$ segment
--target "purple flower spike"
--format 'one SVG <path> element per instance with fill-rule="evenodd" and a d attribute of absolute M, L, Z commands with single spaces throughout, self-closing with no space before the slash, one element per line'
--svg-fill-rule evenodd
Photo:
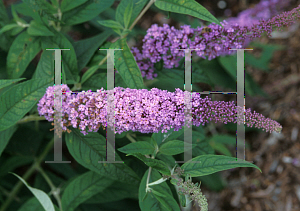
<path fill-rule="evenodd" d="M 137 48 L 131 48 L 136 61 L 142 72 L 143 77 L 147 75 L 147 79 L 151 79 L 157 77 L 157 73 L 153 75 L 154 69 L 154 64 L 162 60 L 164 64 L 164 68 L 170 69 L 179 66 L 179 62 L 182 57 L 184 57 L 184 51 L 176 49 L 184 49 L 188 48 L 193 49 L 200 49 L 195 51 L 199 57 L 210 60 L 222 55 L 228 55 L 236 52 L 228 49 L 240 49 L 247 46 L 251 40 L 261 37 L 264 32 L 270 37 L 272 32 L 276 27 L 280 29 L 284 27 L 289 26 L 293 23 L 300 17 L 299 11 L 300 9 L 300 5 L 289 12 L 284 12 L 268 20 L 264 20 L 263 17 L 250 26 L 246 25 L 233 24 L 232 21 L 228 22 L 224 20 L 222 23 L 223 27 L 213 23 L 208 26 L 211 30 L 211 32 L 202 33 L 203 27 L 192 28 L 188 25 L 181 26 L 181 29 L 178 30 L 165 24 L 161 27 L 156 24 L 152 25 L 147 31 L 147 33 L 143 40 L 142 52 L 141 54 Z"/>
<path fill-rule="evenodd" d="M 174 92 L 170 92 L 153 88 L 149 91 L 145 89 L 139 90 L 119 87 L 115 87 L 114 92 L 115 99 L 114 100 L 115 122 L 116 133 L 120 134 L 125 131 L 138 131 L 142 133 L 156 133 L 160 131 L 164 133 L 172 127 L 176 132 L 183 127 L 185 119 L 184 114 L 184 92 L 177 88 Z M 62 89 L 65 93 L 62 96 L 62 113 L 63 117 L 62 126 L 63 131 L 66 131 L 68 126 L 80 129 L 83 134 L 87 134 L 86 129 L 90 132 L 99 130 L 100 126 L 104 129 L 107 125 L 107 91 L 102 88 L 96 92 L 81 92 L 76 94 L 72 93 L 66 85 L 62 85 Z M 207 97 L 203 100 L 198 93 L 193 93 L 190 106 L 192 115 L 192 124 L 196 126 L 203 125 L 211 121 L 227 123 L 231 122 L 240 124 L 244 122 L 243 118 L 238 119 L 237 114 L 243 115 L 243 108 L 236 107 L 234 102 L 212 101 Z M 267 132 L 280 131 L 282 126 L 275 121 L 267 118 L 255 112 L 251 113 L 251 109 L 246 109 L 246 119 L 245 124 L 249 127 L 255 126 L 257 128 L 261 128 Z M 44 115 L 48 121 L 53 121 L 54 115 L 54 87 L 48 87 L 45 95 L 41 99 L 38 104 L 38 109 L 40 116 Z M 113 126 L 112 122 L 108 122 L 109 126 Z"/>

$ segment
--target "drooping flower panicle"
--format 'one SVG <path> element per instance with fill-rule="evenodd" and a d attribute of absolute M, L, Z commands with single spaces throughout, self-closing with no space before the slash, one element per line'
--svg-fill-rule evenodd
<path fill-rule="evenodd" d="M 238 24 L 229 23 L 225 20 L 221 23 L 223 27 L 213 23 L 208 26 L 212 32 L 202 33 L 203 27 L 198 27 L 195 29 L 188 25 L 181 26 L 181 29 L 178 30 L 165 24 L 161 27 L 154 23 L 148 30 L 143 40 L 142 53 L 135 47 L 132 48 L 132 52 L 142 73 L 142 77 L 147 76 L 147 79 L 152 79 L 158 75 L 154 74 L 154 64 L 162 60 L 164 64 L 164 68 L 170 68 L 178 67 L 180 59 L 184 56 L 184 51 L 176 49 L 200 49 L 195 51 L 199 57 L 210 60 L 222 55 L 228 55 L 236 52 L 228 49 L 241 49 L 248 45 L 250 41 L 261 36 L 265 32 L 269 38 L 276 27 L 280 29 L 284 27 L 289 26 L 293 23 L 300 17 L 300 5 L 289 12 L 284 12 L 268 20 L 261 20 L 250 26 L 242 26 Z"/>
<path fill-rule="evenodd" d="M 113 122 L 107 122 L 107 93 L 114 93 L 114 104 L 110 103 L 115 112 L 115 132 L 120 134 L 125 131 L 138 131 L 142 133 L 156 133 L 160 131 L 164 133 L 172 127 L 176 132 L 183 127 L 185 122 L 184 111 L 184 98 L 185 94 L 181 89 L 176 89 L 175 92 L 170 92 L 153 88 L 149 92 L 146 88 L 140 90 L 118 87 L 113 90 L 106 91 L 103 88 L 96 93 L 88 91 L 89 92 L 72 93 L 66 85 L 61 85 L 61 88 L 64 93 L 62 96 L 62 128 L 65 132 L 68 126 L 80 129 L 83 134 L 87 134 L 86 129 L 90 132 L 99 130 L 100 126 L 104 129 L 107 125 L 113 126 Z M 212 121 L 226 123 L 231 122 L 240 124 L 244 123 L 243 114 L 243 108 L 238 108 L 234 102 L 212 101 L 207 97 L 202 100 L 199 93 L 192 93 L 191 105 L 186 106 L 191 109 L 192 119 L 192 124 L 198 126 Z M 267 132 L 278 131 L 282 128 L 280 124 L 255 112 L 251 113 L 250 109 L 245 110 L 245 124 L 249 127 L 255 126 L 257 128 L 261 128 Z M 48 121 L 54 121 L 54 86 L 47 88 L 46 94 L 42 97 L 38 104 L 38 110 L 40 115 L 44 115 Z"/>

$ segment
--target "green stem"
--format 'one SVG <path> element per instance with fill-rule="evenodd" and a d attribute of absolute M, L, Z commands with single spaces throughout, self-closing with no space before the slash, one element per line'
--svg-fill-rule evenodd
<path fill-rule="evenodd" d="M 53 195 L 57 201 L 59 206 L 60 210 L 63 211 L 60 197 L 60 188 L 55 187 L 55 186 L 51 180 L 48 176 L 40 166 L 37 166 L 37 170 L 39 171 L 50 187 L 51 189 L 51 193 L 52 191 Z"/>
<path fill-rule="evenodd" d="M 33 121 L 46 120 L 44 116 L 30 115 L 28 116 L 27 116 L 17 122 L 17 124 L 27 123 L 28 122 Z"/>
<path fill-rule="evenodd" d="M 32 165 L 26 172 L 23 176 L 22 178 L 26 181 L 34 172 L 36 170 L 37 166 L 39 166 L 44 159 L 48 153 L 53 147 L 54 141 L 54 137 L 48 144 L 42 153 L 35 161 Z M 23 184 L 22 181 L 18 181 L 18 182 L 14 187 L 10 193 L 9 196 L 3 204 L 0 209 L 0 211 L 5 211 L 12 201 L 16 196 Z"/>

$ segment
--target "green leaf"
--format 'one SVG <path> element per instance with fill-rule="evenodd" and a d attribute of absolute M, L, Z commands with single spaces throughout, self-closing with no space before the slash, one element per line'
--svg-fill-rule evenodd
<path fill-rule="evenodd" d="M 221 143 L 229 146 L 233 146 L 236 147 L 236 140 L 237 142 L 236 136 L 232 135 L 214 135 L 209 139 L 207 140 L 210 142 Z M 243 143 L 240 144 L 242 145 L 246 144 L 245 145 L 246 148 L 250 147 L 249 144 L 250 143 L 245 142 Z M 239 142 L 239 139 L 238 140 Z"/>
<path fill-rule="evenodd" d="M 0 115 L 0 131 L 4 130 L 10 127 L 15 124 L 28 112 L 33 108 L 44 94 L 45 94 L 46 88 L 53 85 L 53 82 L 48 79 L 32 79 L 25 82 L 16 85 L 12 87 L 5 92 L 0 96 L 0 102 L 1 106 Z"/>
<path fill-rule="evenodd" d="M 194 177 L 208 175 L 217 172 L 221 171 L 238 167 L 252 167 L 258 169 L 261 173 L 261 170 L 257 166 L 253 164 L 238 158 L 225 156 L 221 155 L 201 155 L 199 156 L 194 158 L 190 161 L 196 161 L 200 163 L 193 163 L 189 162 L 185 163 L 181 166 L 181 169 L 184 169 L 184 174 L 190 174 L 191 177 Z"/>
<path fill-rule="evenodd" d="M 20 33 L 20 32 L 24 30 L 24 27 L 19 26 L 14 28 L 13 28 L 10 33 L 11 36 L 15 36 Z"/>
<path fill-rule="evenodd" d="M 75 51 L 73 46 L 67 38 L 62 34 L 58 32 L 54 32 L 56 36 L 50 37 L 42 37 L 42 44 L 43 50 L 50 49 L 58 48 L 61 49 L 71 49 L 69 50 L 62 50 L 61 55 L 63 65 L 62 68 L 65 72 L 67 80 L 72 80 L 76 83 L 76 79 L 79 74 L 77 66 L 77 60 Z M 55 51 L 53 50 L 49 50 L 53 52 Z"/>
<path fill-rule="evenodd" d="M 104 26 L 107 27 L 114 29 L 124 29 L 124 28 L 120 23 L 113 20 L 105 20 L 101 21 L 98 21 L 99 24 Z"/>
<path fill-rule="evenodd" d="M 215 85 L 221 86 L 226 88 L 230 88 L 232 90 L 236 90 L 236 79 L 234 80 L 222 67 L 218 62 L 217 59 L 214 59 L 209 61 L 207 60 L 203 60 L 199 62 L 198 63 L 201 69 L 203 69 L 204 74 L 208 76 L 209 81 Z"/>
<path fill-rule="evenodd" d="M 138 188 L 138 187 L 133 186 L 130 184 L 122 183 L 117 181 L 113 181 L 115 182 L 106 188 L 106 189 L 92 197 L 86 201 L 85 200 L 85 204 L 95 204 L 111 202 L 118 201 L 127 198 L 138 199 L 138 194 L 137 196 Z"/>
<path fill-rule="evenodd" d="M 16 21 L 20 21 L 20 18 L 18 16 L 14 7 L 14 5 L 11 5 L 11 12 L 14 20 Z"/>
<path fill-rule="evenodd" d="M 121 1 L 118 6 L 116 10 L 115 19 L 118 22 L 122 25 L 125 26 L 125 18 L 129 26 L 131 26 L 135 19 L 139 14 L 146 4 L 148 0 L 131 0 L 129 1 Z M 126 8 L 130 7 L 130 6 L 133 2 L 133 7 L 132 12 L 129 13 L 129 10 L 126 15 Z M 128 20 L 126 19 L 127 14 L 130 14 L 130 17 L 128 17 L 127 16 Z M 127 28 L 126 26 L 125 28 Z"/>
<path fill-rule="evenodd" d="M 23 80 L 27 78 L 20 78 L 18 79 L 12 79 L 4 80 L 0 80 L 0 89 L 1 89 L 17 82 Z"/>
<path fill-rule="evenodd" d="M 180 204 L 183 206 L 181 207 L 186 207 L 186 200 L 185 195 L 178 194 L 179 196 Z"/>
<path fill-rule="evenodd" d="M 45 79 L 46 78 L 50 80 L 54 79 L 54 56 L 55 52 L 51 50 L 44 50 L 41 56 L 34 74 L 32 78 L 34 79 L 43 78 Z"/>
<path fill-rule="evenodd" d="M 129 88 L 134 89 L 145 89 L 142 76 L 137 64 L 127 44 L 126 39 L 127 38 L 124 38 L 112 44 L 112 49 L 124 49 L 122 50 L 116 50 L 115 53 L 115 59 L 116 57 L 115 64 L 116 68 L 123 79 Z"/>
<path fill-rule="evenodd" d="M 19 211 L 39 211 L 43 210 L 43 208 L 39 201 L 34 197 L 32 197 L 32 198 L 26 201 L 18 210 Z M 55 211 L 60 211 L 60 209 L 55 205 L 54 204 Z"/>
<path fill-rule="evenodd" d="M 76 0 L 78 1 L 70 0 L 63 0 L 61 3 L 61 12 L 63 12 L 63 13 L 70 10 L 75 8 L 79 6 L 88 1 L 89 0 Z"/>
<path fill-rule="evenodd" d="M 4 32 L 8 31 L 16 27 L 20 27 L 19 26 L 18 24 L 7 24 L 9 25 L 5 25 L 5 26 L 1 28 L 0 33 L 1 34 Z"/>
<path fill-rule="evenodd" d="M 170 155 L 174 155 L 182 153 L 185 151 L 189 150 L 196 146 L 196 144 L 188 145 L 188 149 L 185 149 L 184 146 L 184 142 L 179 140 L 171 140 L 173 141 L 168 141 L 161 144 L 159 150 L 162 154 Z"/>
<path fill-rule="evenodd" d="M 0 157 L 2 153 L 3 152 L 10 139 L 16 130 L 17 128 L 17 126 L 13 126 L 3 131 L 0 131 Z"/>
<path fill-rule="evenodd" d="M 93 91 L 97 91 L 97 89 L 101 89 L 102 86 L 106 91 L 107 87 L 107 73 L 99 73 L 94 75 L 90 78 L 88 80 L 83 83 L 82 87 L 84 90 L 88 90 L 90 89 Z M 125 88 L 127 88 L 127 86 L 124 81 L 119 74 L 115 74 L 115 87 L 119 86 Z"/>
<path fill-rule="evenodd" d="M 219 172 L 214 173 L 209 175 L 203 176 L 196 178 L 198 179 L 202 182 L 200 183 L 204 185 L 207 187 L 211 190 L 215 191 L 219 191 L 223 189 L 223 188 L 227 186 L 227 184 L 226 182 Z"/>
<path fill-rule="evenodd" d="M 20 179 L 24 184 L 32 193 L 38 200 L 46 211 L 55 211 L 54 205 L 53 204 L 49 196 L 44 192 L 35 188 L 30 187 L 25 180 L 24 180 L 19 176 L 17 174 L 11 173 Z"/>
<path fill-rule="evenodd" d="M 27 30 L 28 34 L 34 36 L 54 36 L 54 32 L 53 34 L 46 26 L 41 24 L 34 20 L 33 19 L 30 23 L 30 25 Z"/>
<path fill-rule="evenodd" d="M 133 9 L 133 1 L 130 1 L 125 10 L 124 15 L 124 24 L 126 25 L 124 25 L 126 29 L 129 27 L 130 19 L 131 21 L 131 16 Z"/>
<path fill-rule="evenodd" d="M 249 46 L 258 48 L 262 50 L 261 54 L 259 58 L 254 57 L 254 55 L 246 51 L 245 54 L 245 63 L 251 66 L 259 69 L 265 72 L 269 72 L 270 71 L 269 64 L 275 52 L 276 51 L 286 49 L 286 46 L 281 45 L 277 45 L 265 44 L 257 42 L 252 42 Z"/>
<path fill-rule="evenodd" d="M 88 1 L 75 8 L 64 13 L 63 12 L 62 20 L 65 24 L 66 25 L 73 25 L 85 22 L 94 18 L 104 11 L 110 7 L 111 7 L 114 2 L 115 1 L 109 0 L 88 0 Z"/>
<path fill-rule="evenodd" d="M 0 1 L 0 26 L 2 26 L 6 24 L 8 21 L 9 23 L 9 19 L 7 14 L 6 9 L 4 5 L 4 2 L 2 1 Z"/>
<path fill-rule="evenodd" d="M 123 147 L 118 149 L 120 151 L 126 154 L 137 153 L 142 153 L 140 154 L 145 155 L 152 154 L 155 150 L 154 146 L 147 142 L 143 141 L 141 141 L 137 142 L 128 144 L 127 145 Z"/>
<path fill-rule="evenodd" d="M 90 67 L 83 75 L 81 79 L 81 82 L 80 83 L 82 84 L 89 78 L 98 70 L 99 66 L 97 65 Z"/>
<path fill-rule="evenodd" d="M 17 156 L 12 156 L 8 158 L 3 162 L 2 163 L 0 167 L 0 177 L 4 176 L 11 171 L 12 171 L 19 167 L 26 165 L 28 165 L 34 161 L 34 159 L 35 158 L 26 156 L 20 155 L 15 155 Z M 1 133 L 4 131 L 1 131 L 0 134 L 1 137 Z"/>
<path fill-rule="evenodd" d="M 44 12 L 43 11 L 41 7 L 35 3 L 32 3 L 32 0 L 21 0 L 24 2 L 17 5 L 15 5 L 17 12 L 25 16 L 27 16 L 31 17 L 36 21 L 43 24 L 47 22 L 47 16 L 45 16 L 41 17 Z M 52 21 L 54 19 L 53 15 L 52 17 Z M 51 18 L 50 16 L 49 20 Z"/>
<path fill-rule="evenodd" d="M 90 171 L 81 175 L 68 184 L 62 196 L 62 206 L 64 211 L 72 211 L 79 205 L 84 202 L 91 197 L 100 192 L 101 192 L 107 187 L 113 183 L 113 181 L 108 178 L 91 171 Z"/>
<path fill-rule="evenodd" d="M 221 26 L 221 25 L 217 18 L 216 18 L 205 8 L 197 2 L 194 0 L 156 0 L 155 2 L 155 6 L 162 10 L 183 14 L 190 15 L 197 18 L 207 21 L 216 23 Z"/>
<path fill-rule="evenodd" d="M 18 78 L 22 75 L 33 58 L 38 54 L 41 49 L 40 38 L 38 37 L 34 37 L 30 36 L 27 32 L 22 32 L 14 41 L 10 49 L 9 50 L 7 58 L 7 73 L 9 77 L 10 78 L 14 78 L 12 79 Z"/>
<path fill-rule="evenodd" d="M 160 160 L 155 159 L 147 158 L 143 155 L 140 153 L 131 153 L 126 156 L 131 155 L 132 155 L 136 157 L 145 163 L 147 166 L 152 167 L 156 169 L 162 173 L 163 174 L 171 176 L 170 175 L 170 171 L 166 163 Z"/>
<path fill-rule="evenodd" d="M 172 194 L 171 190 L 167 184 L 168 183 L 164 182 L 158 185 L 152 186 L 151 185 L 152 190 L 154 190 L 159 193 L 165 195 L 164 199 L 159 198 L 158 200 L 154 194 L 150 192 L 146 193 L 146 185 L 148 173 L 149 170 L 147 170 L 144 175 L 140 184 L 139 191 L 139 205 L 141 209 L 141 211 L 153 211 L 151 210 L 160 211 L 165 211 L 170 210 L 165 207 L 171 207 L 171 211 L 180 211 L 180 209 L 177 203 Z M 159 174 L 157 170 L 153 169 L 152 169 L 150 174 L 149 183 L 153 182 L 163 177 Z M 162 200 L 163 204 L 160 202 Z"/>
<path fill-rule="evenodd" d="M 76 161 L 85 167 L 99 174 L 114 180 L 116 180 L 131 184 L 137 184 L 139 181 L 139 179 L 135 172 L 124 163 L 98 163 L 98 161 L 106 161 L 106 140 L 103 136 L 98 133 L 88 133 L 85 137 L 78 129 L 70 128 L 72 131 L 70 134 L 66 132 L 66 144 L 68 148 L 70 153 Z M 116 152 L 115 157 L 116 162 L 121 159 Z M 108 147 L 112 147 L 110 144 Z"/>
<path fill-rule="evenodd" d="M 234 54 L 234 55 L 218 57 L 218 60 L 219 62 L 222 66 L 230 75 L 233 80 L 236 80 L 237 78 L 237 54 Z M 246 71 L 245 74 L 245 92 L 251 96 L 257 95 L 266 96 L 267 95 L 252 78 Z M 246 55 L 245 58 L 246 60 Z"/>
<path fill-rule="evenodd" d="M 230 157 L 232 156 L 231 152 L 227 149 L 225 145 L 221 143 L 217 143 L 211 142 L 210 144 L 214 150 L 215 150 L 222 154 Z"/>
<path fill-rule="evenodd" d="M 80 40 L 74 43 L 74 48 L 76 53 L 78 64 L 78 69 L 80 70 L 85 67 L 94 54 L 105 41 L 112 33 L 111 31 L 106 31 L 102 33 L 100 33 L 100 34 L 90 38 L 82 40 Z"/>

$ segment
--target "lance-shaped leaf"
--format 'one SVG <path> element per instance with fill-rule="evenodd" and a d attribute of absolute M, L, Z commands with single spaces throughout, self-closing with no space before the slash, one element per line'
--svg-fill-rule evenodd
<path fill-rule="evenodd" d="M 0 89 L 1 89 L 17 82 L 26 79 L 24 78 L 20 78 L 18 79 L 11 79 L 5 80 L 7 79 L 1 80 L 0 81 Z"/>
<path fill-rule="evenodd" d="M 145 89 L 141 72 L 127 44 L 126 39 L 127 38 L 122 38 L 124 39 L 119 40 L 113 44 L 111 48 L 114 49 L 124 49 L 122 50 L 116 50 L 115 53 L 115 65 L 120 75 L 129 88 L 134 89 Z"/>
<path fill-rule="evenodd" d="M 49 196 L 44 192 L 35 188 L 30 187 L 25 180 L 24 180 L 19 176 L 17 174 L 11 173 L 20 179 L 24 184 L 32 193 L 38 200 L 46 211 L 55 211 L 54 205 L 53 204 Z"/>
<path fill-rule="evenodd" d="M 155 6 L 162 10 L 183 14 L 190 15 L 197 18 L 207 21 L 216 23 L 221 26 L 220 22 L 205 8 L 197 2 L 194 0 L 156 0 L 155 2 Z"/>
<path fill-rule="evenodd" d="M 7 58 L 7 73 L 9 77 L 10 78 L 14 78 L 12 79 L 18 78 L 22 75 L 31 61 L 38 53 L 41 49 L 40 38 L 38 37 L 31 36 L 25 31 L 24 31 L 15 39 L 12 45 L 9 50 Z"/>
<path fill-rule="evenodd" d="M 61 3 L 61 11 L 64 12 L 68 11 L 77 7 L 88 1 L 89 0 L 75 0 L 77 1 L 71 0 L 63 0 Z"/>
<path fill-rule="evenodd" d="M 112 33 L 111 31 L 106 31 L 102 33 L 100 33 L 100 34 L 90 38 L 81 40 L 79 41 L 74 43 L 74 48 L 76 53 L 78 64 L 78 69 L 80 70 L 85 67 L 94 54 L 99 48 Z"/>
<path fill-rule="evenodd" d="M 75 8 L 68 11 L 64 13 L 62 17 L 62 21 L 67 25 L 73 25 L 85 22 L 94 18 L 107 9 L 115 2 L 111 0 L 88 0 L 88 1 Z"/>
<path fill-rule="evenodd" d="M 77 60 L 75 51 L 73 46 L 70 42 L 63 34 L 58 32 L 54 32 L 56 36 L 50 37 L 43 37 L 42 40 L 42 44 L 43 50 L 49 49 L 53 49 L 57 48 L 62 49 L 71 49 L 69 50 L 63 50 L 61 51 L 63 67 L 62 68 L 65 72 L 67 80 L 71 80 L 76 81 L 79 74 L 77 66 Z M 49 51 L 54 52 L 54 49 Z"/>
<path fill-rule="evenodd" d="M 172 140 L 170 141 L 165 142 L 160 146 L 159 151 L 163 154 L 170 155 L 174 155 L 182 153 L 185 151 L 191 150 L 192 148 L 196 146 L 196 144 L 190 144 L 186 143 L 187 144 L 187 148 L 185 148 L 185 144 L 183 141 L 177 140 Z"/>
<path fill-rule="evenodd" d="M 98 163 L 98 161 L 106 161 L 106 147 L 112 147 L 108 141 L 108 146 L 106 144 L 106 140 L 103 136 L 98 133 L 88 133 L 85 137 L 78 129 L 70 128 L 72 132 L 70 134 L 66 132 L 66 144 L 68 148 L 70 153 L 78 163 L 91 170 L 103 176 L 116 180 L 127 183 L 134 184 L 138 184 L 139 180 L 140 180 L 136 173 L 124 163 Z M 120 161 L 120 158 L 116 152 L 115 156 L 115 160 Z"/>
<path fill-rule="evenodd" d="M 166 163 L 160 160 L 155 159 L 147 158 L 143 155 L 140 153 L 132 153 L 127 155 L 132 155 L 136 157 L 145 163 L 147 166 L 152 167 L 156 169 L 162 173 L 163 174 L 171 176 L 170 171 Z"/>
<path fill-rule="evenodd" d="M 54 36 L 54 33 L 53 33 L 44 25 L 34 20 L 33 19 L 30 23 L 30 25 L 27 30 L 28 34 L 34 36 Z"/>
<path fill-rule="evenodd" d="M 41 55 L 40 59 L 34 74 L 32 78 L 34 79 L 43 78 L 49 78 L 49 80 L 54 80 L 54 58 L 55 52 L 51 50 L 44 50 L 42 54 Z"/>
<path fill-rule="evenodd" d="M 32 197 L 32 198 L 26 201 L 18 210 L 19 211 L 39 211 L 43 210 L 43 208 L 39 201 L 34 197 Z M 60 211 L 60 209 L 55 205 L 54 204 L 55 211 Z"/>
<path fill-rule="evenodd" d="M 128 25 L 128 27 L 131 26 L 131 25 L 135 19 L 139 14 L 146 4 L 148 0 L 133 0 L 131 1 L 121 1 L 118 6 L 116 10 L 115 19 L 120 23 L 125 26 L 127 24 L 123 23 L 129 20 Z M 131 13 L 127 12 L 126 11 L 126 7 L 127 9 L 129 4 L 129 9 L 132 2 L 133 4 L 133 9 Z M 130 18 L 129 16 L 130 13 Z"/>
<path fill-rule="evenodd" d="M 152 154 L 154 152 L 155 148 L 154 146 L 147 142 L 143 141 L 137 141 L 139 142 L 131 143 L 123 147 L 118 149 L 120 151 L 126 154 L 137 153 L 142 153 L 140 154 L 145 155 Z"/>
<path fill-rule="evenodd" d="M 200 163 L 194 163 L 190 162 L 184 163 L 181 167 L 181 169 L 184 169 L 184 174 L 188 174 L 192 177 L 202 176 L 225 170 L 240 167 L 252 167 L 258 169 L 261 173 L 261 170 L 255 165 L 251 163 L 238 158 L 225 156 L 221 155 L 201 155 L 199 156 L 194 158 L 190 161 L 195 161 Z"/>
<path fill-rule="evenodd" d="M 53 85 L 53 80 L 45 79 L 32 79 L 25 82 L 13 86 L 2 94 L 0 97 L 0 102 L 1 106 L 0 113 L 0 131 L 7 129 L 13 125 L 19 120 L 35 106 L 40 99 L 45 93 L 46 88 Z"/>
<path fill-rule="evenodd" d="M 110 186 L 114 181 L 106 177 L 100 175 L 92 171 L 90 171 L 81 175 L 75 179 L 70 182 L 64 191 L 63 195 L 62 196 L 62 206 L 64 211 L 72 211 L 79 205 L 84 202 L 91 197 L 98 193 L 103 191 L 106 187 Z"/>
<path fill-rule="evenodd" d="M 139 205 L 141 209 L 141 211 L 147 211 L 151 210 L 160 211 L 169 211 L 171 207 L 171 211 L 180 211 L 180 209 L 172 194 L 172 193 L 168 185 L 164 182 L 158 185 L 152 186 L 150 187 L 156 192 L 155 197 L 153 193 L 154 192 L 146 192 L 146 185 L 147 181 L 148 173 L 149 170 L 147 170 L 144 175 L 140 184 L 139 191 Z M 156 181 L 162 178 L 161 177 L 161 176 L 157 170 L 153 169 L 152 169 L 150 174 L 149 183 Z M 158 193 L 162 195 L 165 195 L 165 197 L 158 196 L 157 192 Z"/>

